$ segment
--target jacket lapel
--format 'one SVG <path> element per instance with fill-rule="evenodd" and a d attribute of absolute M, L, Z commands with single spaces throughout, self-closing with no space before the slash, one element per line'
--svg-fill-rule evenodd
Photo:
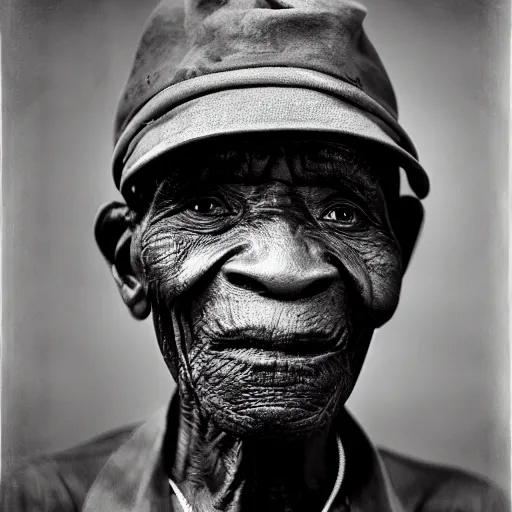
<path fill-rule="evenodd" d="M 111 456 L 96 479 L 87 496 L 82 512 L 147 512 L 154 511 L 171 512 L 171 507 L 169 485 L 163 466 L 161 454 L 166 427 L 166 417 L 167 407 L 164 407 L 135 431 L 133 435 Z"/>
<path fill-rule="evenodd" d="M 343 443 L 346 457 L 346 475 L 343 486 L 344 491 L 349 499 L 351 512 L 405 512 L 398 498 L 384 464 L 378 452 L 363 430 L 350 414 L 343 408 L 338 418 L 338 431 Z"/>

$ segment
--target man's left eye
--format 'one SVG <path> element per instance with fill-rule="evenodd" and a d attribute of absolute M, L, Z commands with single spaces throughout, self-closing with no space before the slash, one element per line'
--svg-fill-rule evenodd
<path fill-rule="evenodd" d="M 351 226 L 357 224 L 360 220 L 360 215 L 353 206 L 347 205 L 339 205 L 329 209 L 322 215 L 322 219 L 336 222 L 342 224 Z"/>
<path fill-rule="evenodd" d="M 228 209 L 222 201 L 216 198 L 208 197 L 193 200 L 187 205 L 186 209 L 195 213 L 205 215 L 225 214 L 230 213 Z"/>

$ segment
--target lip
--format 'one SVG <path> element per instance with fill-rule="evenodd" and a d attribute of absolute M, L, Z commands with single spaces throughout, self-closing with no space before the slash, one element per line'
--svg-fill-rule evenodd
<path fill-rule="evenodd" d="M 332 350 L 326 351 L 320 354 L 308 354 L 308 355 L 286 352 L 278 350 L 265 350 L 257 348 L 224 348 L 224 352 L 229 358 L 249 365 L 260 371 L 274 371 L 279 368 L 285 369 L 292 365 L 307 365 L 307 367 L 315 366 L 323 363 L 329 359 L 340 354 L 340 350 Z"/>
<path fill-rule="evenodd" d="M 273 354 L 276 356 L 293 356 L 312 357 L 334 352 L 340 348 L 342 341 L 340 334 L 328 337 L 318 334 L 311 334 L 295 333 L 295 334 L 276 336 L 252 336 L 250 335 L 226 336 L 215 338 L 210 341 L 210 348 L 215 351 L 257 351 L 261 358 L 264 353 Z"/>

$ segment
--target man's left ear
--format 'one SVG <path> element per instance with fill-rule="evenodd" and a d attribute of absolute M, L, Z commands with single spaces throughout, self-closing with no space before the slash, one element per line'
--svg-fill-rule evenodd
<path fill-rule="evenodd" d="M 405 273 L 410 261 L 422 227 L 424 216 L 424 210 L 420 200 L 412 196 L 400 196 L 398 206 L 394 212 L 393 217 L 391 221 L 393 229 L 401 247 L 403 272 Z"/>
<path fill-rule="evenodd" d="M 95 239 L 101 251 L 111 270 L 112 275 L 117 285 L 122 299 L 134 317 L 140 320 L 145 319 L 149 314 L 151 310 L 150 304 L 143 285 L 132 266 L 131 257 L 131 248 L 133 221 L 133 212 L 124 204 L 117 202 L 111 202 L 100 209 L 95 222 Z"/>

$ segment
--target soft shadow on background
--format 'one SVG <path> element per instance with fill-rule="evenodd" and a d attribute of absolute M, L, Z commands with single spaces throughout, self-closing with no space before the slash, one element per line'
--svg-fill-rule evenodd
<path fill-rule="evenodd" d="M 124 307 L 94 243 L 92 230 L 95 213 L 102 203 L 119 197 L 111 179 L 112 123 L 117 97 L 129 70 L 141 27 L 156 2 L 151 0 L 10 0 L 2 6 L 3 34 L 4 165 L 2 446 L 5 459 L 66 448 L 111 428 L 144 418 L 166 401 L 174 386 L 160 357 L 149 320 L 138 324 Z M 509 384 L 507 314 L 507 189 L 509 5 L 505 0 L 365 0 L 370 12 L 365 25 L 389 72 L 397 92 L 402 122 L 416 144 L 423 164 L 431 176 L 432 193 L 425 202 L 427 217 L 421 241 L 405 280 L 400 307 L 392 321 L 377 333 L 349 407 L 375 441 L 417 457 L 469 468 L 509 487 Z"/>

